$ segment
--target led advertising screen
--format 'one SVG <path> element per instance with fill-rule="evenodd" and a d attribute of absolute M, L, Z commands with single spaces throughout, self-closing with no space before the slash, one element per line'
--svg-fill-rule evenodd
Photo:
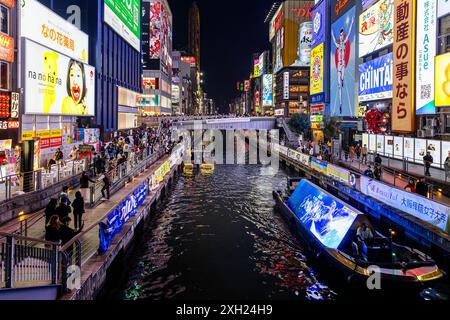
<path fill-rule="evenodd" d="M 357 82 L 355 78 L 356 58 L 355 15 L 356 11 L 355 6 L 331 25 L 331 50 L 330 95 L 331 93 L 330 104 L 331 116 L 342 116 L 356 117 L 355 94 L 355 85 Z"/>
<path fill-rule="evenodd" d="M 403 137 L 399 137 L 395 136 L 394 139 L 394 157 L 397 158 L 402 159 L 403 157 Z"/>
<path fill-rule="evenodd" d="M 362 102 L 392 98 L 393 70 L 393 53 L 388 54 L 359 65 L 359 87 L 358 89 L 359 101 Z"/>
<path fill-rule="evenodd" d="M 141 50 L 140 45 L 140 17 L 141 15 L 140 0 L 129 0 L 125 1 L 121 0 L 104 0 L 104 21 L 116 32 L 135 49 L 139 52 Z"/>
<path fill-rule="evenodd" d="M 450 207 L 433 201 L 415 194 L 395 188 L 363 176 L 361 178 L 361 190 L 364 194 L 373 198 L 401 211 L 405 212 L 434 225 L 444 231 L 449 232 L 448 222 L 450 213 Z"/>
<path fill-rule="evenodd" d="M 327 0 L 324 0 L 312 10 L 312 16 L 313 32 L 312 39 L 312 43 L 311 45 L 313 48 L 320 44 L 325 42 L 326 29 L 327 25 Z"/>
<path fill-rule="evenodd" d="M 260 76 L 264 75 L 265 71 L 265 65 L 266 61 L 265 56 L 266 55 L 264 51 L 259 57 L 259 65 L 258 63 L 259 74 Z"/>
<path fill-rule="evenodd" d="M 436 107 L 443 107 L 450 106 L 450 53 L 445 54 L 437 56 L 435 59 L 435 103 Z"/>
<path fill-rule="evenodd" d="M 406 138 L 406 136 L 403 140 L 403 144 L 404 156 L 407 160 L 412 161 L 414 160 L 414 149 L 415 145 L 414 142 L 414 138 Z"/>
<path fill-rule="evenodd" d="M 394 31 L 393 27 L 394 23 L 394 0 L 379 0 L 378 2 L 369 8 L 359 16 L 359 57 L 365 56 L 392 44 L 394 39 Z"/>
<path fill-rule="evenodd" d="M 417 39 L 416 52 L 416 114 L 435 114 L 436 112 L 434 94 L 434 83 L 435 69 L 434 62 L 436 54 L 437 15 L 436 0 L 424 0 L 422 1 L 417 1 L 417 28 L 416 35 Z"/>
<path fill-rule="evenodd" d="M 264 74 L 263 77 L 263 84 L 262 105 L 265 107 L 271 107 L 273 104 L 273 75 L 271 74 Z"/>
<path fill-rule="evenodd" d="M 26 39 L 25 46 L 25 62 L 24 75 L 25 89 L 25 114 L 60 115 L 95 116 L 95 68 L 72 59 Z"/>
<path fill-rule="evenodd" d="M 360 213 L 345 204 L 345 203 L 330 195 L 318 187 L 306 180 L 301 180 L 287 203 L 289 207 L 294 213 L 299 222 L 308 230 L 313 234 L 315 238 L 328 248 L 337 249 L 345 237 L 347 233 Z"/>

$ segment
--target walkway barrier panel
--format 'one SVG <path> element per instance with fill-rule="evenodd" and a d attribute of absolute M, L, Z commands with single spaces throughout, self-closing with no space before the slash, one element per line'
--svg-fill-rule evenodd
<path fill-rule="evenodd" d="M 53 284 L 57 284 L 58 278 L 59 251 L 60 247 L 59 243 L 56 243 L 9 234 L 0 233 L 0 288 L 13 288 L 35 286 L 41 286 Z"/>

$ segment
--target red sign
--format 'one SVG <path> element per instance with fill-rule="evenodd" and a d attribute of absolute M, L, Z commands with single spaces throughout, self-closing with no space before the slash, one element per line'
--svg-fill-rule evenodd
<path fill-rule="evenodd" d="M 314 113 L 323 112 L 324 110 L 324 105 L 322 104 L 318 105 L 311 105 L 310 109 L 310 113 Z"/>
<path fill-rule="evenodd" d="M 0 118 L 6 118 L 10 117 L 10 97 L 9 93 L 4 94 L 3 92 L 1 95 L 0 93 Z"/>
<path fill-rule="evenodd" d="M 2 60 L 10 62 L 14 62 L 14 40 L 13 38 L 3 34 L 0 34 L 0 60 Z"/>
<path fill-rule="evenodd" d="M 181 61 L 184 62 L 189 63 L 192 65 L 190 66 L 195 66 L 196 64 L 196 58 L 194 57 L 181 57 Z"/>
<path fill-rule="evenodd" d="M 1 3 L 11 8 L 14 8 L 14 0 L 0 0 L 0 4 Z"/>

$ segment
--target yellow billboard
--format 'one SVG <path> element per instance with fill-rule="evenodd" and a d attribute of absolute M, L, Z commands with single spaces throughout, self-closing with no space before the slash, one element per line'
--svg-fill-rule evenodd
<path fill-rule="evenodd" d="M 450 106 L 450 53 L 445 54 L 437 56 L 435 59 L 436 68 L 435 69 L 435 105 L 438 107 L 446 107 Z"/>
<path fill-rule="evenodd" d="M 311 51 L 310 75 L 310 93 L 311 95 L 323 93 L 324 91 L 324 50 L 324 44 L 322 43 L 317 46 Z"/>

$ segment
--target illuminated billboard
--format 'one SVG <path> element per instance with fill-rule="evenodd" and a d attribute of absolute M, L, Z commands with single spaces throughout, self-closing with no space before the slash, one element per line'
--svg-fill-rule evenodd
<path fill-rule="evenodd" d="M 24 70 L 25 92 L 25 114 L 60 115 L 95 116 L 95 68 L 70 58 L 57 52 L 26 39 L 25 44 L 25 59 Z"/>
<path fill-rule="evenodd" d="M 318 5 L 313 9 L 312 14 L 312 22 L 313 28 L 312 41 L 311 45 L 313 48 L 321 43 L 325 42 L 326 29 L 327 25 L 327 1 L 325 0 Z"/>
<path fill-rule="evenodd" d="M 376 59 L 364 63 L 359 66 L 359 86 L 358 90 L 359 100 L 361 102 L 392 98 L 392 94 L 393 86 L 392 88 L 393 54 L 389 53 Z"/>
<path fill-rule="evenodd" d="M 438 107 L 443 107 L 450 106 L 450 53 L 445 54 L 437 56 L 435 59 L 436 68 L 435 71 L 435 105 Z"/>
<path fill-rule="evenodd" d="M 332 116 L 342 116 L 355 117 L 356 111 L 355 91 L 357 82 L 355 78 L 356 60 L 356 46 L 355 19 L 356 9 L 354 6 L 331 25 L 331 49 L 330 88 L 331 100 L 330 107 Z"/>
<path fill-rule="evenodd" d="M 417 28 L 416 35 L 417 43 L 416 52 L 417 56 L 416 61 L 416 68 L 417 72 L 416 77 L 416 114 L 436 114 L 434 91 L 435 82 L 434 84 L 435 69 L 434 62 L 436 54 L 437 14 L 436 15 L 437 10 L 435 0 L 424 0 L 417 2 Z"/>
<path fill-rule="evenodd" d="M 395 70 L 393 84 L 394 91 L 393 96 L 392 121 L 392 131 L 397 132 L 410 133 L 415 131 L 415 62 L 415 22 L 416 0 L 394 0 L 394 10 L 399 13 L 395 15 L 394 22 L 394 43 L 393 47 L 394 59 L 394 66 Z"/>
<path fill-rule="evenodd" d="M 265 107 L 272 107 L 273 103 L 273 75 L 271 74 L 264 74 L 263 77 L 263 84 L 262 105 Z"/>
<path fill-rule="evenodd" d="M 298 221 L 308 230 L 312 233 L 315 238 L 328 248 L 337 249 L 347 234 L 353 224 L 360 213 L 315 185 L 305 179 L 300 181 L 287 203 L 289 207 L 294 213 Z"/>
<path fill-rule="evenodd" d="M 392 44 L 394 40 L 394 32 L 393 28 L 394 20 L 394 0 L 379 0 L 378 2 L 364 12 L 359 17 L 359 57 L 365 56 Z"/>
<path fill-rule="evenodd" d="M 135 49 L 139 52 L 141 50 L 140 45 L 140 17 L 141 15 L 140 0 L 129 0 L 125 1 L 121 0 L 104 0 L 104 21 L 117 33 Z"/>
<path fill-rule="evenodd" d="M 319 94 L 324 92 L 324 43 L 321 43 L 311 51 L 310 75 L 310 94 L 312 95 Z"/>

